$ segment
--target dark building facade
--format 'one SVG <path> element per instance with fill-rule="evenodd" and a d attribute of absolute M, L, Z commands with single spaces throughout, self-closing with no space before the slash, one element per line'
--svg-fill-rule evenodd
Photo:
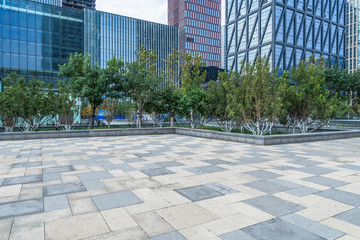
<path fill-rule="evenodd" d="M 4 0 L 0 8 L 0 79 L 5 78 L 10 72 L 16 72 L 28 79 L 35 77 L 46 82 L 56 82 L 58 78 L 58 66 L 67 62 L 70 55 L 75 52 L 91 54 L 93 63 L 98 62 L 101 67 L 105 66 L 107 61 L 114 56 L 128 62 L 136 60 L 136 53 L 142 45 L 155 51 L 159 57 L 158 68 L 164 68 L 163 60 L 178 47 L 178 29 L 170 26 L 87 9 L 80 11 L 74 9 L 25 0 Z"/>
<path fill-rule="evenodd" d="M 345 22 L 346 0 L 245 0 L 226 0 L 226 68 L 238 71 L 241 62 L 245 57 L 247 62 L 253 62 L 258 55 L 266 56 L 270 62 L 273 68 L 278 67 L 280 71 L 285 69 L 289 69 L 294 66 L 301 60 L 313 55 L 317 58 L 321 56 L 331 64 L 336 64 L 345 67 L 346 35 Z"/>
<path fill-rule="evenodd" d="M 85 8 L 94 9 L 95 9 L 96 5 L 96 0 L 62 0 L 62 5 L 65 7 L 81 10 Z"/>
<path fill-rule="evenodd" d="M 168 24 L 179 28 L 179 50 L 182 50 L 188 53 L 193 52 L 201 55 L 207 66 L 212 66 L 221 67 L 221 0 L 168 0 Z"/>

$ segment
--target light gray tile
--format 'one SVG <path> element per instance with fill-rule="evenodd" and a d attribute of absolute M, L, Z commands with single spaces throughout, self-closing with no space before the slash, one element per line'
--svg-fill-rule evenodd
<path fill-rule="evenodd" d="M 256 240 L 255 238 L 249 235 L 243 231 L 241 230 L 238 230 L 225 234 L 219 236 L 219 237 L 224 240 Z"/>
<path fill-rule="evenodd" d="M 201 185 L 197 186 L 179 189 L 175 189 L 176 192 L 192 201 L 198 201 L 212 198 L 224 195 L 224 194 L 217 191 L 205 185 Z"/>
<path fill-rule="evenodd" d="M 203 166 L 191 168 L 184 169 L 186 170 L 197 175 L 205 174 L 210 173 L 225 171 L 228 170 L 224 168 L 217 166 L 212 165 L 208 166 Z"/>
<path fill-rule="evenodd" d="M 106 171 L 100 171 L 98 172 L 94 172 L 82 173 L 78 174 L 79 177 L 81 181 L 87 181 L 99 179 L 113 178 L 113 175 Z"/>
<path fill-rule="evenodd" d="M 61 176 L 60 173 L 49 173 L 47 174 L 43 174 L 43 180 L 44 182 L 49 181 L 54 181 L 61 180 Z"/>
<path fill-rule="evenodd" d="M 226 164 L 230 164 L 231 162 L 218 159 L 214 159 L 210 160 L 205 160 L 204 162 L 214 165 Z"/>
<path fill-rule="evenodd" d="M 74 171 L 74 168 L 71 166 L 62 166 L 60 167 L 56 167 L 44 168 L 43 170 L 43 174 L 51 173 L 55 173 L 66 172 Z"/>
<path fill-rule="evenodd" d="M 186 239 L 183 235 L 176 231 L 177 232 L 173 232 L 167 233 L 150 238 L 146 239 L 149 240 L 186 240 Z"/>
<path fill-rule="evenodd" d="M 164 168 L 169 167 L 174 167 L 183 166 L 184 164 L 174 161 L 169 161 L 165 162 L 156 162 L 156 166 L 157 165 Z"/>
<path fill-rule="evenodd" d="M 284 191 L 291 189 L 292 188 L 281 184 L 275 183 L 268 180 L 260 180 L 262 181 L 251 182 L 243 184 L 244 185 L 251 188 L 261 191 L 266 193 L 271 194 Z"/>
<path fill-rule="evenodd" d="M 108 210 L 110 209 L 123 207 L 137 204 L 142 203 L 144 202 L 135 195 L 135 194 L 130 191 L 123 191 L 121 192 L 113 193 L 94 196 L 92 198 L 95 204 L 100 211 Z"/>

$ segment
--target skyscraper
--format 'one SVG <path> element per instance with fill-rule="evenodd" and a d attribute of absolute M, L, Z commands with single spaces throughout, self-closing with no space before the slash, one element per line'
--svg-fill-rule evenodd
<path fill-rule="evenodd" d="M 95 9 L 96 4 L 96 0 L 62 0 L 63 2 L 63 6 L 66 7 L 72 8 L 76 9 L 81 10 L 85 8 Z"/>
<path fill-rule="evenodd" d="M 189 53 L 193 52 L 201 55 L 207 66 L 212 66 L 221 67 L 221 0 L 168 0 L 168 24 L 179 28 L 179 49 Z"/>
<path fill-rule="evenodd" d="M 360 68 L 360 37 L 359 39 L 360 24 L 359 13 L 360 15 L 359 1 L 357 0 L 348 0 L 348 11 L 347 20 L 348 18 L 347 27 L 347 67 L 350 72 L 352 72 Z"/>
<path fill-rule="evenodd" d="M 227 63 L 227 69 L 239 70 L 242 59 L 246 58 L 246 62 L 253 62 L 257 55 L 266 56 L 270 62 L 273 68 L 278 67 L 280 71 L 291 68 L 296 65 L 300 60 L 307 59 L 310 55 L 314 55 L 316 59 L 321 56 L 331 64 L 337 64 L 344 68 L 345 64 L 345 48 L 346 44 L 345 37 L 346 32 L 345 25 L 346 0 L 237 0 L 227 0 L 226 5 L 226 22 L 227 30 L 226 39 L 227 45 L 226 49 Z"/>

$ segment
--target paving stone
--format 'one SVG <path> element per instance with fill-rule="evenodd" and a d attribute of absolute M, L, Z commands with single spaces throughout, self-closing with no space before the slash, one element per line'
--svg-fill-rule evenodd
<path fill-rule="evenodd" d="M 315 193 L 317 195 L 330 199 L 340 202 L 350 205 L 355 206 L 360 206 L 360 195 L 348 192 L 335 189 L 331 189 L 327 190 Z"/>
<path fill-rule="evenodd" d="M 43 174 L 43 180 L 44 182 L 53 181 L 61 180 L 61 176 L 60 173 L 46 173 L 48 174 Z"/>
<path fill-rule="evenodd" d="M 302 240 L 306 239 L 307 240 L 325 240 L 323 238 L 292 224 L 291 224 L 279 219 L 273 219 L 268 221 L 253 225 L 242 229 L 244 232 L 252 236 L 256 239 L 261 240 L 277 240 L 281 239 Z"/>
<path fill-rule="evenodd" d="M 43 176 L 41 175 L 32 175 L 30 176 L 26 176 L 10 178 L 5 178 L 5 179 L 2 184 L 2 186 L 7 186 L 11 185 L 24 184 L 33 183 L 42 182 L 43 180 Z"/>
<path fill-rule="evenodd" d="M 94 166 L 96 166 L 100 164 L 95 160 L 73 160 L 69 162 L 71 163 L 70 164 L 75 166 L 78 165 Z"/>
<path fill-rule="evenodd" d="M 17 163 L 13 163 L 11 167 L 12 168 L 18 168 L 29 167 L 33 167 L 42 166 L 42 162 L 40 161 L 36 161 L 38 162 L 29 162 Z"/>
<path fill-rule="evenodd" d="M 260 180 L 262 181 L 251 182 L 243 184 L 244 185 L 251 188 L 261 191 L 266 193 L 271 194 L 284 191 L 291 189 L 292 188 L 281 184 L 279 184 L 275 183 L 268 180 Z"/>
<path fill-rule="evenodd" d="M 295 164 L 305 166 L 309 166 L 320 165 L 324 163 L 319 161 L 305 160 L 295 160 L 297 161 L 292 161 L 288 163 Z"/>
<path fill-rule="evenodd" d="M 44 168 L 43 170 L 43 174 L 50 173 L 54 173 L 67 172 L 74 171 L 74 168 L 71 166 L 63 166 L 61 167 L 56 167 Z"/>
<path fill-rule="evenodd" d="M 220 238 L 224 240 L 256 240 L 255 238 L 249 235 L 243 231 L 241 230 L 237 230 L 232 232 L 220 235 Z"/>
<path fill-rule="evenodd" d="M 46 197 L 44 197 L 44 211 L 46 212 L 60 210 L 68 208 L 70 208 L 70 206 L 66 195 L 64 194 L 62 195 L 58 195 Z"/>
<path fill-rule="evenodd" d="M 169 167 L 174 167 L 183 166 L 184 164 L 174 161 L 169 161 L 165 162 L 157 162 L 156 165 L 157 165 L 164 168 Z"/>
<path fill-rule="evenodd" d="M 317 184 L 329 187 L 336 188 L 334 187 L 339 187 L 344 185 L 349 184 L 349 183 L 333 179 L 320 176 L 313 176 L 315 177 L 311 177 L 303 179 L 303 180 Z"/>
<path fill-rule="evenodd" d="M 267 159 L 259 157 L 248 157 L 250 158 L 246 158 L 236 159 L 237 163 L 232 163 L 228 165 L 243 165 L 248 164 L 259 163 L 271 161 L 271 159 Z"/>
<path fill-rule="evenodd" d="M 105 210 L 107 211 L 102 211 L 101 213 L 107 224 L 111 230 L 112 231 L 116 231 L 129 228 L 138 226 L 138 225 L 134 220 L 127 212 L 124 208 L 114 208 L 116 209 Z"/>
<path fill-rule="evenodd" d="M 312 188 L 306 186 L 303 186 L 296 188 L 285 191 L 287 193 L 291 194 L 295 196 L 301 197 L 309 195 L 320 191 L 320 190 Z"/>
<path fill-rule="evenodd" d="M 113 193 L 94 196 L 92 198 L 95 204 L 100 211 L 108 210 L 110 209 L 122 207 L 142 203 L 144 202 L 135 195 L 135 194 L 130 191 L 123 191 L 121 192 Z"/>
<path fill-rule="evenodd" d="M 205 166 L 190 168 L 184 169 L 186 170 L 197 175 L 205 174 L 210 173 L 225 171 L 228 170 L 224 168 L 217 166 L 211 165 L 209 166 Z"/>
<path fill-rule="evenodd" d="M 297 204 L 285 200 L 269 195 L 265 195 L 267 196 L 261 196 L 256 198 L 250 199 L 243 201 L 243 202 L 261 210 L 270 214 L 274 216 L 281 216 L 295 212 L 303 209 L 305 208 Z"/>
<path fill-rule="evenodd" d="M 232 162 L 216 159 L 212 159 L 214 160 L 205 160 L 204 162 L 214 165 L 226 164 L 230 164 Z"/>
<path fill-rule="evenodd" d="M 268 171 L 260 170 L 255 170 L 257 171 L 244 172 L 245 174 L 253 176 L 257 178 L 264 179 L 268 179 L 275 178 L 283 176 L 282 175 L 274 173 Z"/>
<path fill-rule="evenodd" d="M 240 192 L 232 188 L 226 186 L 219 183 L 212 183 L 204 185 L 212 189 L 225 195 L 230 194 L 236 193 Z"/>
<path fill-rule="evenodd" d="M 43 192 L 44 196 L 49 196 L 65 194 L 70 193 L 74 193 L 79 192 L 86 191 L 86 189 L 82 183 L 68 183 L 66 184 L 61 184 L 57 185 L 45 186 L 43 188 Z"/>
<path fill-rule="evenodd" d="M 274 167 L 274 169 L 282 171 L 294 170 L 297 169 L 297 168 L 289 166 L 277 166 L 279 167 Z"/>
<path fill-rule="evenodd" d="M 166 233 L 174 231 L 174 228 L 167 223 L 164 219 L 160 217 L 157 213 L 153 211 L 148 211 L 150 212 L 147 212 L 136 214 L 132 216 L 137 223 L 138 224 L 139 224 L 150 237 L 157 236 Z"/>
<path fill-rule="evenodd" d="M 324 225 L 306 218 L 296 214 L 291 214 L 280 217 L 280 219 L 285 221 L 294 225 L 302 228 L 319 236 L 329 240 L 336 239 L 346 234 L 342 232 Z"/>
<path fill-rule="evenodd" d="M 79 177 L 81 181 L 87 181 L 99 179 L 112 178 L 113 178 L 113 175 L 106 171 L 102 171 L 98 172 L 94 172 L 82 173 L 78 174 Z"/>
<path fill-rule="evenodd" d="M 142 172 L 150 177 L 160 176 L 163 175 L 173 174 L 176 173 L 165 168 L 156 168 L 154 169 L 147 169 L 140 171 Z"/>
<path fill-rule="evenodd" d="M 338 167 L 352 170 L 356 171 L 360 171 L 360 166 L 354 165 L 345 164 L 345 165 L 338 166 Z"/>
<path fill-rule="evenodd" d="M 100 189 L 106 188 L 104 184 L 97 179 L 94 180 L 82 181 L 83 184 L 88 191 L 90 191 Z"/>
<path fill-rule="evenodd" d="M 357 226 L 360 226 L 360 208 L 355 208 L 348 211 L 335 216 L 335 218 L 339 219 L 346 222 L 350 223 Z"/>
<path fill-rule="evenodd" d="M 11 229 L 12 229 L 13 219 L 11 218 L 7 218 L 9 219 L 4 219 L 0 220 L 0 240 L 8 240 L 10 235 Z"/>
<path fill-rule="evenodd" d="M 56 161 L 43 161 L 42 164 L 44 166 L 56 165 Z"/>
<path fill-rule="evenodd" d="M 0 178 L 0 186 L 1 186 L 4 180 L 3 178 Z"/>
<path fill-rule="evenodd" d="M 175 152 L 175 154 L 182 156 L 187 156 L 194 155 L 194 153 L 192 152 Z"/>
<path fill-rule="evenodd" d="M 95 205 L 91 198 L 92 197 L 86 197 L 84 198 L 71 199 L 70 201 L 70 204 L 73 215 L 79 215 L 87 213 L 95 212 L 99 211 L 98 210 Z"/>
<path fill-rule="evenodd" d="M 0 219 L 8 218 L 26 215 L 31 214 L 39 213 L 43 212 L 44 208 L 43 203 L 43 199 L 33 199 L 31 200 L 30 200 L 15 202 L 0 204 Z"/>
<path fill-rule="evenodd" d="M 147 239 L 150 240 L 186 240 L 186 239 L 183 235 L 176 231 L 174 232 L 166 233 L 155 237 L 149 238 Z"/>
<path fill-rule="evenodd" d="M 216 197 L 224 195 L 224 194 L 217 191 L 205 185 L 199 185 L 201 186 L 197 186 L 179 189 L 175 189 L 176 192 L 194 202 L 202 200 Z"/>
<path fill-rule="evenodd" d="M 338 170 L 316 166 L 308 166 L 310 167 L 299 168 L 295 170 L 299 171 L 304 172 L 315 175 L 322 175 L 338 171 Z"/>
<path fill-rule="evenodd" d="M 122 159 L 120 160 L 126 163 L 130 163 L 141 162 L 147 161 L 146 160 L 140 157 L 135 157 L 137 158 L 132 158 Z"/>

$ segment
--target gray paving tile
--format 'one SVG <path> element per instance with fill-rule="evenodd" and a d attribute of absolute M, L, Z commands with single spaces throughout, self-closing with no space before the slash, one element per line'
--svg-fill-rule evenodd
<path fill-rule="evenodd" d="M 0 178 L 0 186 L 1 186 L 4 180 L 3 178 Z"/>
<path fill-rule="evenodd" d="M 174 174 L 174 172 L 169 170 L 165 168 L 158 168 L 154 169 L 149 169 L 141 170 L 141 172 L 142 172 L 150 177 L 160 176 L 163 175 Z"/>
<path fill-rule="evenodd" d="M 268 159 L 260 157 L 248 157 L 250 158 L 246 158 L 236 159 L 237 163 L 232 163 L 228 165 L 242 165 L 256 163 L 267 162 L 272 160 L 270 159 Z"/>
<path fill-rule="evenodd" d="M 44 166 L 56 165 L 56 161 L 43 161 L 42 164 Z"/>
<path fill-rule="evenodd" d="M 82 182 L 86 189 L 89 191 L 100 189 L 106 188 L 104 184 L 97 179 L 93 180 L 82 181 Z"/>
<path fill-rule="evenodd" d="M 218 159 L 214 159 L 210 160 L 205 160 L 204 162 L 214 165 L 226 164 L 230 164 L 231 162 Z"/>
<path fill-rule="evenodd" d="M 274 216 L 281 216 L 289 214 L 303 209 L 305 208 L 297 204 L 285 200 L 269 195 L 265 195 L 267 196 L 261 196 L 256 198 L 250 199 L 243 201 L 245 203 L 257 208 Z"/>
<path fill-rule="evenodd" d="M 345 164 L 345 165 L 338 166 L 338 167 L 352 170 L 359 171 L 360 171 L 360 166 L 354 165 Z"/>
<path fill-rule="evenodd" d="M 298 160 L 289 162 L 289 163 L 305 166 L 310 166 L 319 165 L 323 164 L 323 162 L 310 160 Z"/>
<path fill-rule="evenodd" d="M 60 210 L 70 208 L 70 206 L 66 195 L 64 194 L 60 195 L 58 195 L 52 196 L 44 197 L 44 211 L 46 212 Z"/>
<path fill-rule="evenodd" d="M 299 168 L 295 170 L 299 171 L 304 172 L 315 175 L 322 175 L 338 171 L 338 170 L 316 166 L 308 166 L 310 167 Z"/>
<path fill-rule="evenodd" d="M 11 167 L 12 168 L 18 168 L 29 167 L 33 167 L 42 166 L 42 162 L 40 161 L 36 161 L 38 162 L 29 162 L 17 163 L 13 163 Z"/>
<path fill-rule="evenodd" d="M 249 235 L 243 231 L 241 230 L 237 230 L 232 232 L 220 235 L 219 237 L 224 240 L 256 240 L 255 238 Z"/>
<path fill-rule="evenodd" d="M 244 185 L 248 187 L 253 188 L 255 189 L 266 193 L 271 194 L 288 190 L 293 188 L 281 184 L 272 182 L 268 180 L 260 180 L 262 181 L 251 182 L 243 184 Z"/>
<path fill-rule="evenodd" d="M 259 240 L 277 240 L 281 239 L 286 240 L 325 240 L 323 238 L 292 224 L 286 222 L 277 218 L 247 227 L 241 230 Z"/>
<path fill-rule="evenodd" d="M 347 222 L 360 227 L 360 208 L 355 208 L 348 211 L 335 216 L 335 218 L 339 219 L 343 221 Z"/>
<path fill-rule="evenodd" d="M 165 162 L 160 162 L 154 163 L 157 165 L 164 168 L 169 167 L 174 167 L 183 166 L 184 164 L 174 161 L 169 161 Z"/>
<path fill-rule="evenodd" d="M 43 170 L 43 174 L 50 173 L 54 173 L 67 172 L 74 171 L 74 168 L 71 166 L 62 166 L 60 167 L 56 167 L 44 168 Z"/>
<path fill-rule="evenodd" d="M 191 168 L 184 169 L 186 170 L 197 175 L 205 174 L 210 173 L 225 171 L 228 170 L 224 168 L 217 166 L 212 165 L 208 166 L 203 166 Z"/>
<path fill-rule="evenodd" d="M 267 171 L 261 170 L 258 170 L 254 171 L 244 172 L 245 174 L 253 176 L 257 178 L 264 179 L 268 179 L 275 178 L 283 176 L 282 175 L 274 173 Z"/>
<path fill-rule="evenodd" d="M 327 190 L 315 193 L 317 195 L 330 199 L 340 202 L 357 207 L 358 206 L 360 206 L 360 195 L 348 192 L 335 189 L 331 189 Z"/>
<path fill-rule="evenodd" d="M 303 180 L 317 184 L 334 188 L 335 187 L 339 187 L 347 184 L 349 183 L 333 179 L 320 176 L 315 176 L 313 177 L 306 178 L 301 180 Z"/>
<path fill-rule="evenodd" d="M 186 240 L 186 239 L 183 235 L 176 231 L 174 232 L 167 233 L 150 238 L 146 239 L 149 240 Z"/>
<path fill-rule="evenodd" d="M 226 186 L 219 183 L 212 183 L 204 185 L 212 189 L 225 195 L 229 194 L 238 193 L 238 191 L 232 188 Z"/>
<path fill-rule="evenodd" d="M 177 154 L 181 156 L 188 156 L 193 155 L 196 153 L 190 152 L 175 152 L 175 154 Z"/>
<path fill-rule="evenodd" d="M 47 186 L 44 186 L 43 189 L 44 196 L 48 196 L 59 195 L 63 194 L 79 192 L 86 191 L 86 189 L 82 183 L 66 183 L 68 184 L 63 184 Z"/>
<path fill-rule="evenodd" d="M 42 198 L 40 199 L 34 199 L 23 201 L 0 204 L 0 219 L 1 219 L 20 216 L 32 214 L 39 213 L 43 212 L 44 208 L 43 200 Z"/>
<path fill-rule="evenodd" d="M 137 204 L 142 203 L 144 202 L 135 195 L 135 194 L 128 190 L 126 191 L 125 191 L 113 193 L 94 196 L 92 198 L 95 204 L 100 211 L 108 210 L 110 209 L 123 207 Z"/>
<path fill-rule="evenodd" d="M 278 167 L 274 167 L 274 169 L 282 171 L 285 171 L 297 169 L 297 168 L 290 166 L 276 166 Z"/>
<path fill-rule="evenodd" d="M 302 228 L 319 236 L 329 240 L 336 239 L 346 234 L 342 232 L 324 225 L 296 214 L 291 214 L 280 217 L 279 218 L 289 223 Z"/>
<path fill-rule="evenodd" d="M 98 172 L 92 172 L 82 173 L 78 174 L 79 177 L 81 181 L 87 181 L 99 179 L 113 178 L 113 175 L 106 171 L 100 171 Z"/>
<path fill-rule="evenodd" d="M 43 180 L 44 182 L 49 181 L 54 181 L 61 180 L 61 176 L 60 173 L 46 173 L 48 174 L 43 174 Z"/>
<path fill-rule="evenodd" d="M 320 191 L 317 189 L 311 188 L 306 186 L 302 186 L 297 188 L 296 188 L 285 191 L 287 193 L 291 194 L 295 196 L 301 197 L 312 194 Z"/>
<path fill-rule="evenodd" d="M 142 162 L 146 161 L 146 160 L 140 157 L 135 157 L 137 158 L 132 158 L 122 159 L 120 160 L 126 163 Z"/>
<path fill-rule="evenodd" d="M 115 170 L 124 170 L 122 171 L 127 172 L 136 171 L 137 169 L 133 167 L 126 163 L 122 163 L 124 164 L 116 164 L 108 165 L 104 165 L 103 168 L 108 171 Z"/>
<path fill-rule="evenodd" d="M 280 179 L 275 178 L 273 179 L 267 179 L 268 182 L 270 182 L 281 185 L 285 186 L 289 188 L 297 188 L 303 186 L 299 184 L 298 184 L 288 181 L 287 181 Z"/>
<path fill-rule="evenodd" d="M 70 161 L 70 164 L 75 166 L 78 165 L 94 166 L 100 165 L 99 164 L 96 160 L 90 159 L 86 160 L 74 160 Z"/>
<path fill-rule="evenodd" d="M 187 187 L 189 188 L 174 189 L 174 191 L 178 193 L 188 199 L 194 202 L 194 201 L 198 201 L 212 198 L 220 196 L 223 196 L 224 194 L 209 187 L 205 185 L 198 185 L 200 186 Z"/>
<path fill-rule="evenodd" d="M 26 176 L 10 178 L 5 178 L 5 179 L 2 184 L 2 186 L 6 186 L 20 184 L 24 184 L 33 183 L 42 182 L 43 180 L 43 176 L 41 175 L 29 175 L 31 176 Z"/>

